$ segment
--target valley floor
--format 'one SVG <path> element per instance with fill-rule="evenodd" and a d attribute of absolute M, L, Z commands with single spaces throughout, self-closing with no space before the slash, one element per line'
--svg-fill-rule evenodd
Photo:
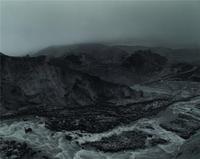
<path fill-rule="evenodd" d="M 143 90 L 144 92 L 144 96 L 168 96 L 172 95 L 176 100 L 165 109 L 161 111 L 156 115 L 141 118 L 129 124 L 118 126 L 108 131 L 97 133 L 89 133 L 78 131 L 52 131 L 45 126 L 45 119 L 40 117 L 35 118 L 27 117 L 7 120 L 3 120 L 0 124 L 0 158 L 5 159 L 58 159 L 187 159 L 188 155 L 192 159 L 200 158 L 200 142 L 199 138 L 200 130 L 200 91 L 198 83 L 180 82 L 173 82 L 168 81 L 149 85 L 139 85 L 133 86 L 134 89 Z"/>

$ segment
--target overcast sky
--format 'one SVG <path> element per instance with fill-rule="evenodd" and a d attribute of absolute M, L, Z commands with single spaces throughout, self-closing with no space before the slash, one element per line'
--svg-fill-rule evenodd
<path fill-rule="evenodd" d="M 190 0 L 186 1 L 176 0 L 178 1 L 163 0 L 155 1 L 151 0 L 145 1 L 99 1 L 95 0 L 85 1 L 64 1 L 28 0 L 24 1 L 16 0 L 12 1 L 6 0 L 0 0 L 0 16 L 1 20 L 0 27 L 1 39 L 0 44 L 0 51 L 10 55 L 18 55 L 52 45 L 69 44 L 87 42 L 102 42 L 125 43 L 136 45 L 161 46 L 170 47 L 200 47 L 200 1 L 194 1 Z"/>

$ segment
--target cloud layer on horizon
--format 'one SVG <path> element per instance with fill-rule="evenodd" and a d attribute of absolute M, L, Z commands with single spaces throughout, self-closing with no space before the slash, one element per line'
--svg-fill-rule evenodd
<path fill-rule="evenodd" d="M 2 1 L 1 6 L 1 23 L 0 27 L 1 31 L 1 42 L 0 51 L 12 55 L 19 55 L 23 53 L 39 49 L 50 45 L 69 44 L 87 42 L 110 42 L 123 43 L 128 42 L 137 45 L 142 45 L 174 47 L 199 47 L 200 41 L 200 2 L 196 1 Z"/>

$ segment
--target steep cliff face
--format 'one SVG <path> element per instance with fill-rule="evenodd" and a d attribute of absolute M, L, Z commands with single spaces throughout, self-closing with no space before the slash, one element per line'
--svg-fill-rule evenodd
<path fill-rule="evenodd" d="M 31 105 L 35 107 L 41 106 L 47 109 L 54 107 L 58 108 L 61 107 L 74 107 L 78 106 L 91 105 L 103 100 L 105 101 L 113 99 L 138 98 L 140 94 L 136 92 L 125 86 L 103 81 L 97 77 L 86 74 L 79 71 L 72 70 L 65 65 L 58 65 L 60 59 L 49 60 L 45 56 L 33 57 L 9 57 L 1 54 L 1 91 L 2 89 L 1 96 L 2 100 L 1 105 L 2 109 L 15 110 L 21 108 L 25 106 Z"/>
<path fill-rule="evenodd" d="M 20 88 L 24 95 L 28 97 L 33 103 L 40 104 L 38 103 L 52 104 L 50 105 L 57 104 L 55 105 L 63 104 L 64 89 L 62 88 L 64 87 L 59 77 L 60 72 L 59 71 L 59 70 L 47 64 L 44 57 L 31 58 L 29 57 L 8 57 L 4 56 L 3 58 L 2 56 L 1 68 L 2 66 L 1 75 L 2 81 L 5 81 Z M 6 85 L 5 83 L 3 87 L 7 86 Z M 11 94 L 12 96 L 12 91 Z"/>

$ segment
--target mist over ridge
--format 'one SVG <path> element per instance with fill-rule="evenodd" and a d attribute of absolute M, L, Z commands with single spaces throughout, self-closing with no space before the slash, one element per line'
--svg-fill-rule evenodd
<path fill-rule="evenodd" d="M 142 45 L 145 46 L 161 46 L 173 48 L 198 48 L 200 43 L 199 34 L 200 23 L 199 19 L 200 15 L 199 2 L 197 1 L 124 1 L 126 2 L 118 1 L 52 1 L 2 1 L 1 6 L 1 41 L 0 51 L 10 55 L 19 55 L 39 50 L 48 46 L 57 45 L 64 45 L 90 42 L 116 44 Z"/>

